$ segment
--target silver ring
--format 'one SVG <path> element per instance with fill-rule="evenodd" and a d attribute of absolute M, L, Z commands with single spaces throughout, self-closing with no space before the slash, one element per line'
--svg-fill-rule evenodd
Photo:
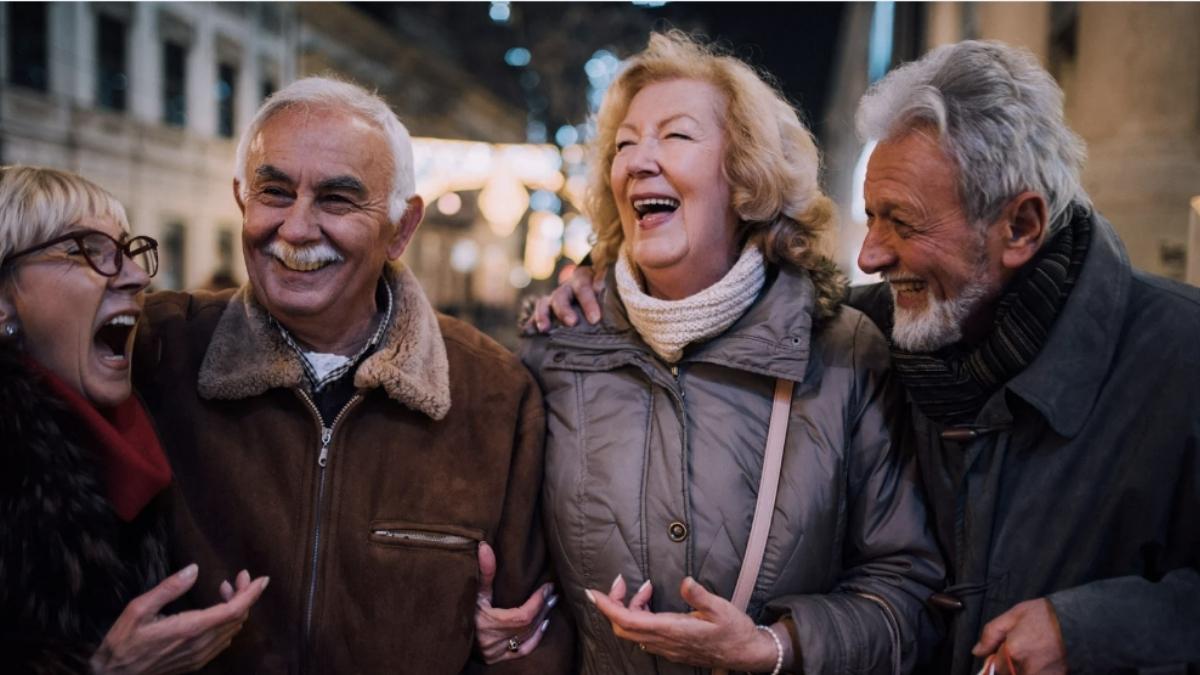
<path fill-rule="evenodd" d="M 521 641 L 515 636 L 509 638 L 507 645 L 507 650 L 510 652 L 515 653 L 519 651 L 521 645 Z"/>
<path fill-rule="evenodd" d="M 645 651 L 646 649 L 646 647 L 644 643 L 638 643 L 638 647 L 641 651 Z"/>

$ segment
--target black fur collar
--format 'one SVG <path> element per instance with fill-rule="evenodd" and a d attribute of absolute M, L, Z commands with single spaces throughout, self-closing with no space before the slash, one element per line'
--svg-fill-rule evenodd
<path fill-rule="evenodd" d="M 81 437 L 70 413 L 23 367 L 19 352 L 0 346 L 0 495 L 0 652 L 15 656 L 19 672 L 61 672 L 83 666 L 127 602 L 162 580 L 166 571 L 165 532 L 162 505 L 166 496 L 162 493 L 131 523 L 122 523 L 109 505 L 88 448 L 90 439 Z"/>

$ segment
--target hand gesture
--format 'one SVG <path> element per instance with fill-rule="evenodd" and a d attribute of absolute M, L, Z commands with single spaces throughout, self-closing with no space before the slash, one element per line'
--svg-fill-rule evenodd
<path fill-rule="evenodd" d="M 258 599 L 267 586 L 269 579 L 262 576 L 252 582 L 245 570 L 237 577 L 238 589 L 226 595 L 224 589 L 229 586 L 227 581 L 222 586 L 223 602 L 203 610 L 187 611 L 164 617 L 159 614 L 162 608 L 188 591 L 197 580 L 198 566 L 192 564 L 161 582 L 157 586 L 131 601 L 114 623 L 91 660 L 92 672 L 100 674 L 168 674 L 190 672 L 201 668 L 227 647 L 248 616 L 251 607 Z"/>
<path fill-rule="evenodd" d="M 604 288 L 604 277 L 595 277 L 593 268 L 585 266 L 577 266 L 567 281 L 562 284 L 549 295 L 538 299 L 532 317 L 532 322 L 539 332 L 546 333 L 551 326 L 551 312 L 559 321 L 568 326 L 574 326 L 578 320 L 573 304 L 578 303 L 588 322 L 594 324 L 601 320 L 602 314 L 597 294 Z"/>
<path fill-rule="evenodd" d="M 1041 598 L 1017 604 L 984 626 L 979 642 L 973 647 L 972 652 L 977 658 L 994 655 L 995 672 L 1004 675 L 1065 675 L 1067 671 L 1065 647 L 1056 614 L 1048 600 Z"/>
<path fill-rule="evenodd" d="M 547 583 L 536 589 L 524 604 L 517 608 L 505 609 L 493 607 L 493 585 L 497 566 L 494 550 L 485 542 L 480 542 L 478 556 L 481 582 L 477 598 L 477 607 L 475 615 L 476 641 L 486 663 L 491 664 L 501 661 L 520 658 L 529 654 L 536 648 L 549 625 L 548 615 L 559 599 L 553 593 L 553 584 Z"/>
<path fill-rule="evenodd" d="M 680 585 L 682 600 L 695 609 L 687 614 L 650 611 L 649 604 L 653 591 L 651 581 L 646 581 L 625 606 L 626 585 L 622 577 L 618 576 L 608 594 L 593 590 L 585 591 L 588 597 L 611 623 L 615 634 L 620 638 L 634 642 L 644 651 L 664 657 L 674 662 L 703 667 L 748 671 L 772 671 L 779 655 L 774 639 L 757 629 L 751 618 L 728 601 L 709 592 L 689 576 Z"/>

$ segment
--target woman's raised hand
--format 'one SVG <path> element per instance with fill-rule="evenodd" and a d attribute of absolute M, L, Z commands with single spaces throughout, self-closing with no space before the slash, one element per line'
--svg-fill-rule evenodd
<path fill-rule="evenodd" d="M 703 667 L 760 672 L 774 670 L 779 654 L 774 638 L 757 629 L 751 618 L 728 601 L 708 591 L 689 576 L 680 585 L 681 598 L 694 610 L 686 614 L 650 611 L 649 604 L 653 591 L 651 583 L 647 580 L 626 605 L 624 599 L 627 589 L 622 577 L 618 575 L 609 593 L 588 589 L 587 596 L 611 623 L 615 634 L 620 638 L 636 643 L 644 651 L 664 657 L 674 662 Z M 785 662 L 790 661 L 789 655 L 784 654 Z"/>
<path fill-rule="evenodd" d="M 194 563 L 161 582 L 157 586 L 131 601 L 111 627 L 91 661 L 92 672 L 103 674 L 166 674 L 190 672 L 201 668 L 225 649 L 247 619 L 251 607 L 269 584 L 266 576 L 251 581 L 247 571 L 242 571 L 236 580 L 237 590 L 224 581 L 220 591 L 225 601 L 203 610 L 187 611 L 167 616 L 158 614 L 164 606 L 185 594 L 195 583 L 199 569 Z"/>
<path fill-rule="evenodd" d="M 477 645 L 486 663 L 491 664 L 501 661 L 519 658 L 529 654 L 536 648 L 549 625 L 548 614 L 557 602 L 557 596 L 553 594 L 553 584 L 547 583 L 536 589 L 526 602 L 519 607 L 507 609 L 493 607 L 493 585 L 497 566 L 494 550 L 485 542 L 481 542 L 478 551 L 480 581 L 475 618 Z"/>

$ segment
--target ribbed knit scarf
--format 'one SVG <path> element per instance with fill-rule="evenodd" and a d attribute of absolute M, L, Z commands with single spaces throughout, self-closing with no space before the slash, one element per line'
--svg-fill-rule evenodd
<path fill-rule="evenodd" d="M 956 344 L 929 354 L 908 352 L 892 346 L 892 364 L 919 409 L 926 417 L 943 424 L 964 424 L 974 420 L 985 403 L 998 388 L 1022 371 L 1036 356 L 1044 344 L 1054 321 L 1067 299 L 1082 267 L 1091 237 L 1091 221 L 1081 207 L 1068 212 L 1075 215 L 1043 248 L 1029 270 L 1014 281 L 999 301 L 992 332 L 971 350 Z"/>
<path fill-rule="evenodd" d="M 681 358 L 683 349 L 689 344 L 718 335 L 734 323 L 756 300 L 764 284 L 765 270 L 763 258 L 758 248 L 750 244 L 743 251 L 739 259 L 723 278 L 700 292 L 679 300 L 665 300 L 652 297 L 643 291 L 637 275 L 623 248 L 620 253 L 614 270 L 618 291 L 631 323 L 645 342 L 666 362 L 675 363 Z"/>

